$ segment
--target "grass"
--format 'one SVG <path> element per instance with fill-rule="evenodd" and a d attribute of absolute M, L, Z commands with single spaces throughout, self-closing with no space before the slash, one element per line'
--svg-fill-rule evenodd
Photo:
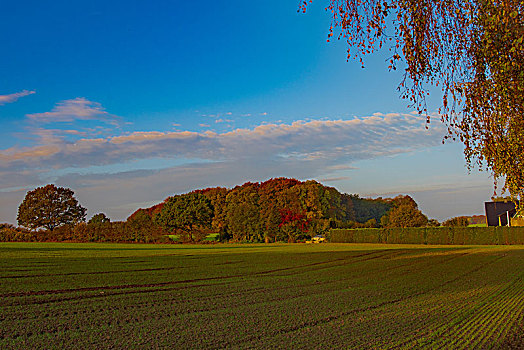
<path fill-rule="evenodd" d="M 219 233 L 210 233 L 212 234 L 208 234 L 204 239 L 205 242 L 215 242 L 219 240 Z M 176 242 L 180 239 L 180 235 L 174 234 L 170 234 L 172 235 L 168 235 L 169 238 L 175 242 Z"/>
<path fill-rule="evenodd" d="M 361 244 L 189 245 L 16 243 L 1 243 L 0 248 L 0 344 L 1 349 L 44 348 L 256 348 L 262 347 L 299 348 L 326 348 L 517 348 L 524 344 L 524 246 L 433 246 Z"/>

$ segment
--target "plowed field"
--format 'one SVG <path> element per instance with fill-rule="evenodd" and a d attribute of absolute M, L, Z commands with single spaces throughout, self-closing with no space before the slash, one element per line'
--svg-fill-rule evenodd
<path fill-rule="evenodd" d="M 352 348 L 394 349 L 401 348 L 504 348 L 524 349 L 524 246 L 436 246 L 331 244 L 309 245 L 165 245 L 2 243 L 0 247 L 0 349 L 79 348 L 88 349 L 111 348 Z"/>

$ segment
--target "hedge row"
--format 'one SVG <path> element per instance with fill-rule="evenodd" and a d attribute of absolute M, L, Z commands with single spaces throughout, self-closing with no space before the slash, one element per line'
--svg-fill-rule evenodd
<path fill-rule="evenodd" d="M 168 243 L 172 241 L 159 229 L 148 227 L 137 227 L 125 222 L 106 222 L 108 223 L 90 224 L 80 223 L 74 226 L 64 225 L 52 231 L 47 230 L 31 231 L 19 228 L 11 227 L 0 227 L 0 242 L 59 242 L 63 241 L 84 242 L 126 242 L 149 243 Z"/>
<path fill-rule="evenodd" d="M 470 245 L 511 245 L 524 244 L 524 227 L 422 227 L 420 228 L 407 228 L 353 229 L 333 229 L 329 232 L 328 241 L 335 243 L 362 243 L 417 244 Z"/>

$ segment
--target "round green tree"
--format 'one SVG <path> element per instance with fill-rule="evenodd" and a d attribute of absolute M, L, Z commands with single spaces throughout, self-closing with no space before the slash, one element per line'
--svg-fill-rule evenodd
<path fill-rule="evenodd" d="M 447 220 L 443 222 L 442 226 L 453 227 L 466 227 L 468 226 L 470 222 L 470 218 L 465 216 L 460 216 L 458 217 L 454 217 Z"/>
<path fill-rule="evenodd" d="M 187 194 L 179 195 L 171 197 L 166 201 L 160 213 L 154 217 L 154 222 L 166 230 L 172 232 L 177 230 L 181 230 L 186 234 L 189 241 L 194 241 L 196 236 L 202 233 L 203 229 L 210 228 L 214 214 L 214 210 L 211 202 L 207 197 L 200 193 L 193 192 Z"/>
<path fill-rule="evenodd" d="M 17 220 L 19 225 L 32 229 L 35 229 L 43 227 L 51 231 L 60 226 L 68 224 L 73 224 L 84 221 L 86 216 L 86 209 L 82 207 L 74 196 L 74 192 L 68 188 L 56 187 L 53 183 L 43 187 L 39 187 L 27 193 L 23 201 L 18 208 Z"/>
<path fill-rule="evenodd" d="M 416 207 L 412 205 L 406 204 L 402 204 L 392 209 L 381 219 L 381 223 L 383 227 L 419 227 L 424 226 L 428 223 L 428 218 Z"/>
<path fill-rule="evenodd" d="M 108 222 L 110 222 L 110 219 L 103 213 L 97 213 L 99 214 L 95 214 L 88 222 L 88 224 L 102 224 Z"/>

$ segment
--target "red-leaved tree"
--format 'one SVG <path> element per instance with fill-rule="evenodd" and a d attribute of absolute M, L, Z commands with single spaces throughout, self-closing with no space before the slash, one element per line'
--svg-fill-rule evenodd
<path fill-rule="evenodd" d="M 305 214 L 299 213 L 289 209 L 280 209 L 281 222 L 278 227 L 288 236 L 288 242 L 292 243 L 308 232 L 308 226 L 310 221 Z"/>

